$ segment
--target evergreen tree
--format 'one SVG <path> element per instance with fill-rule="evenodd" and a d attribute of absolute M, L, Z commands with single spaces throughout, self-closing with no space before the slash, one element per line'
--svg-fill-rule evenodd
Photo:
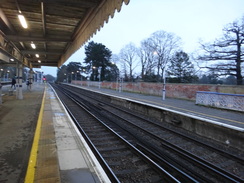
<path fill-rule="evenodd" d="M 46 81 L 49 82 L 54 82 L 55 81 L 55 77 L 49 74 L 47 74 L 46 76 L 45 74 Z"/>
<path fill-rule="evenodd" d="M 73 72 L 74 73 L 81 70 L 81 66 L 82 67 L 80 62 L 70 62 L 67 66 L 67 70 L 66 68 L 67 73 L 72 73 Z"/>
<path fill-rule="evenodd" d="M 202 84 L 210 84 L 209 77 L 204 74 L 199 80 L 199 83 Z"/>
<path fill-rule="evenodd" d="M 57 74 L 57 80 L 55 81 L 60 82 L 69 82 L 69 83 L 76 78 L 78 80 L 80 80 L 81 75 L 80 74 L 82 73 L 80 73 L 82 69 L 81 63 L 79 62 L 71 62 L 67 65 L 62 65 L 59 69 L 58 67 Z"/>
<path fill-rule="evenodd" d="M 66 65 L 62 65 L 61 67 L 57 69 L 57 77 L 56 81 L 59 82 L 67 82 L 67 66 Z"/>
<path fill-rule="evenodd" d="M 101 81 L 103 81 L 108 73 L 104 73 L 110 71 L 112 64 L 110 61 L 112 54 L 112 52 L 104 45 L 100 43 L 96 43 L 92 41 L 86 46 L 85 47 L 85 51 L 86 57 L 84 63 L 86 63 L 88 65 L 86 66 L 88 70 L 92 71 L 92 73 L 90 77 L 90 80 L 94 80 L 98 81 L 99 79 L 99 71 L 100 73 Z M 110 69 L 107 68 L 110 67 Z"/>
<path fill-rule="evenodd" d="M 199 80 L 199 83 L 202 84 L 223 84 L 223 81 L 219 79 L 219 78 L 218 74 L 217 74 L 213 72 L 212 72 L 207 75 L 204 74 Z"/>
<path fill-rule="evenodd" d="M 236 79 L 234 76 L 228 76 L 225 81 L 225 84 L 230 85 L 236 85 L 237 84 Z"/>
<path fill-rule="evenodd" d="M 77 79 L 75 80 L 80 80 L 80 72 L 82 68 L 82 67 L 80 62 L 70 62 L 67 66 L 67 70 L 66 68 L 67 73 L 65 74 L 67 74 L 67 78 L 70 83 L 71 81 Z"/>
<path fill-rule="evenodd" d="M 178 52 L 176 52 L 175 55 L 171 58 L 170 63 L 170 64 L 167 70 L 168 76 L 172 77 L 174 78 L 170 80 L 173 80 L 174 82 L 183 83 L 188 83 L 192 82 L 198 78 L 194 75 L 195 69 L 194 71 L 194 67 L 190 60 L 189 62 L 189 58 L 188 54 L 182 51 Z"/>

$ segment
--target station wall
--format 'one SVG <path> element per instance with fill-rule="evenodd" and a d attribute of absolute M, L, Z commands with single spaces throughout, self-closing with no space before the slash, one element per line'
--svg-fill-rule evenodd
<path fill-rule="evenodd" d="M 195 100 L 196 98 L 196 92 L 198 91 L 217 92 L 221 93 L 240 94 L 244 94 L 244 86 L 234 85 L 214 85 L 192 84 L 168 84 L 167 82 L 166 87 L 166 97 L 174 98 L 178 98 L 190 100 Z M 124 92 L 125 91 L 152 95 L 161 96 L 162 96 L 163 85 L 162 83 L 158 83 L 136 82 L 126 82 L 119 84 L 121 83 L 111 82 L 101 82 L 100 86 L 103 88 L 113 89 L 118 91 L 120 86 Z M 74 84 L 86 86 L 97 87 L 99 86 L 99 82 L 83 81 L 74 81 L 73 79 L 72 83 Z"/>

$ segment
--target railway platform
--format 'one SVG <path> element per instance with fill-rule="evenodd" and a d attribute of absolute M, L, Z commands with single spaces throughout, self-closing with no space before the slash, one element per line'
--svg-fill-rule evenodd
<path fill-rule="evenodd" d="M 76 127 L 71 122 L 71 121 L 62 105 L 48 84 L 41 84 L 35 83 L 31 91 L 27 91 L 27 87 L 23 87 L 23 100 L 16 99 L 16 91 L 9 92 L 11 85 L 3 86 L 2 90 L 3 96 L 3 103 L 0 107 L 0 132 L 1 136 L 0 145 L 0 182 L 5 183 L 34 182 L 38 183 L 49 182 L 65 182 L 74 183 L 83 181 L 91 183 L 96 182 L 110 182 L 82 137 L 78 135 Z M 240 112 L 230 111 L 198 106 L 193 101 L 181 100 L 167 98 L 163 102 L 161 97 L 145 95 L 140 95 L 135 93 L 123 92 L 94 87 L 76 86 L 107 94 L 138 101 L 162 107 L 213 120 L 243 129 L 244 127 L 244 114 Z"/>
<path fill-rule="evenodd" d="M 121 92 L 114 90 L 96 87 L 75 85 L 75 86 L 80 87 L 86 88 L 86 89 L 90 90 L 120 97 L 130 99 L 128 100 L 133 100 L 148 104 L 154 105 L 160 107 L 169 109 L 175 111 L 181 112 L 190 115 L 210 120 L 217 122 L 215 123 L 221 125 L 223 124 L 228 126 L 231 127 L 244 129 L 244 113 L 242 112 L 234 111 L 223 109 L 219 109 L 205 106 L 197 105 L 196 105 L 194 101 L 184 100 L 183 99 L 167 98 L 164 100 L 162 100 L 162 97 L 158 96 L 147 95 L 121 91 L 123 92 Z"/>
<path fill-rule="evenodd" d="M 3 103 L 0 107 L 0 132 L 1 136 L 0 145 L 0 183 L 19 183 L 23 182 L 28 183 L 32 182 L 39 183 L 57 183 L 61 182 L 68 183 L 87 182 L 91 183 L 106 182 L 110 182 L 105 174 L 83 138 L 78 134 L 75 126 L 71 121 L 62 105 L 48 84 L 41 84 L 35 83 L 31 91 L 28 91 L 27 88 L 23 88 L 23 100 L 16 100 L 15 91 L 9 92 L 10 85 L 2 87 L 3 99 Z"/>

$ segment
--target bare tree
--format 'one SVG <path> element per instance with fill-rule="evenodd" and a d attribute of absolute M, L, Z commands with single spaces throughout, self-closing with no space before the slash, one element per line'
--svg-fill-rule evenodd
<path fill-rule="evenodd" d="M 133 71 L 138 65 L 136 58 L 137 54 L 137 50 L 136 46 L 132 43 L 127 44 L 124 48 L 121 49 L 119 56 L 120 54 L 120 59 L 122 63 L 122 64 L 125 68 L 124 68 L 125 72 L 127 69 L 125 69 L 128 68 L 129 72 L 129 80 L 132 81 L 133 77 Z"/>
<path fill-rule="evenodd" d="M 224 33 L 222 38 L 218 39 L 215 40 L 214 43 L 202 44 L 201 45 L 205 53 L 198 57 L 198 60 L 205 61 L 211 61 L 212 65 L 206 66 L 203 68 L 207 68 L 211 70 L 209 71 L 217 71 L 219 76 L 224 75 L 235 76 L 237 80 L 237 85 L 241 85 L 243 84 L 243 80 L 242 71 L 243 67 L 242 63 L 244 62 L 244 51 L 243 47 L 244 43 L 244 16 L 241 23 L 241 21 L 236 21 L 226 26 L 223 30 Z"/>
<path fill-rule="evenodd" d="M 156 66 L 154 50 L 151 46 L 150 39 L 146 39 L 141 42 L 141 46 L 138 52 L 139 58 L 140 58 L 141 68 L 141 78 L 144 79 L 146 75 L 147 76 L 154 74 L 154 69 Z"/>
<path fill-rule="evenodd" d="M 112 54 L 111 61 L 114 65 L 115 64 L 119 63 L 120 57 L 119 59 L 119 55 L 115 54 Z"/>
<path fill-rule="evenodd" d="M 152 34 L 150 38 L 150 40 L 151 46 L 154 51 L 154 53 L 157 58 L 157 72 L 158 80 L 159 82 L 160 75 L 160 71 L 162 72 L 162 76 L 165 69 L 165 68 L 171 57 L 173 53 L 179 49 L 179 46 L 181 42 L 179 37 L 173 34 L 174 33 L 169 33 L 165 31 L 161 30 L 162 31 L 157 31 Z"/>

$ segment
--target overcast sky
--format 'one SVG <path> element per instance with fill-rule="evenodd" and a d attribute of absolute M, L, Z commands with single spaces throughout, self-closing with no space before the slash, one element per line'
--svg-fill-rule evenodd
<path fill-rule="evenodd" d="M 190 54 L 199 47 L 198 43 L 200 39 L 206 42 L 210 42 L 222 35 L 222 30 L 225 25 L 241 18 L 244 16 L 244 0 L 130 0 L 129 6 L 123 5 L 121 12 L 116 12 L 114 18 L 109 20 L 100 31 L 89 40 L 94 42 L 101 43 L 111 50 L 113 54 L 118 54 L 123 47 L 131 42 L 135 44 L 139 47 L 141 41 L 149 37 L 153 33 L 159 30 L 162 30 L 173 33 L 181 38 L 183 43 L 182 47 L 184 51 Z M 85 56 L 84 51 L 84 46 L 71 56 L 65 63 L 67 65 L 70 61 L 83 62 Z M 51 67 L 41 67 L 45 74 L 50 74 L 56 77 L 56 72 L 57 68 Z"/>

